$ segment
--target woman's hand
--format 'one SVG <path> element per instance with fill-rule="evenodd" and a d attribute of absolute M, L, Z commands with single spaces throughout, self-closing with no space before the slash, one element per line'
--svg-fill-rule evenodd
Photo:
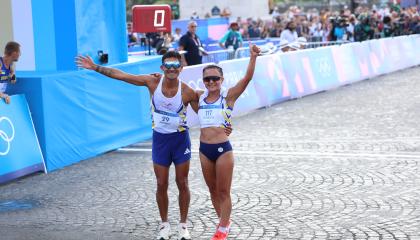
<path fill-rule="evenodd" d="M 261 49 L 257 46 L 254 44 L 250 47 L 250 56 L 253 57 L 259 56 L 261 52 Z"/>

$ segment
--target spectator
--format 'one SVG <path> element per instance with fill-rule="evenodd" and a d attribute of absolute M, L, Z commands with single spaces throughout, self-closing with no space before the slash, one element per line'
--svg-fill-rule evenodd
<path fill-rule="evenodd" d="M 360 23 L 355 26 L 355 41 L 364 41 L 366 40 L 373 39 L 374 33 L 374 32 L 370 24 L 370 18 L 362 15 L 358 17 L 360 17 Z"/>
<path fill-rule="evenodd" d="M 352 14 L 349 19 L 349 21 L 348 25 L 346 29 L 347 33 L 347 40 L 352 41 L 350 42 L 354 42 L 354 37 L 355 21 L 355 16 Z"/>
<path fill-rule="evenodd" d="M 283 31 L 282 32 L 280 37 L 281 39 L 285 39 L 290 43 L 291 43 L 297 40 L 298 36 L 297 32 L 296 31 L 296 25 L 294 21 L 289 21 L 286 26 L 286 29 Z"/>
<path fill-rule="evenodd" d="M 280 37 L 280 35 L 282 31 L 282 25 L 279 23 L 274 23 L 274 27 L 272 30 L 271 28 L 270 37 L 276 38 Z"/>
<path fill-rule="evenodd" d="M 202 62 L 202 54 L 206 54 L 199 38 L 196 34 L 197 24 L 195 21 L 190 21 L 188 24 L 188 32 L 184 35 L 181 38 L 179 42 L 179 50 L 181 51 L 185 50 L 186 52 L 183 56 L 183 64 L 188 66 L 192 65 L 201 64 Z"/>
<path fill-rule="evenodd" d="M 165 33 L 161 32 L 160 35 L 160 37 L 157 43 L 156 44 L 156 51 L 159 55 L 163 55 L 169 50 L 172 48 L 172 38 L 169 33 Z"/>
<path fill-rule="evenodd" d="M 249 26 L 248 25 L 248 30 L 249 38 L 253 39 L 254 38 L 260 38 L 261 34 L 261 32 L 257 25 L 258 24 L 254 21 L 253 20 Z"/>
<path fill-rule="evenodd" d="M 383 22 L 382 37 L 392 37 L 393 35 L 394 30 L 393 26 L 391 22 L 391 18 L 388 16 L 386 16 L 383 18 Z"/>
<path fill-rule="evenodd" d="M 414 31 L 413 34 L 420 34 L 420 16 L 415 16 L 415 22 L 417 22 L 417 24 L 413 27 Z"/>
<path fill-rule="evenodd" d="M 240 47 L 241 47 L 243 42 L 241 34 L 239 32 L 239 27 L 238 23 L 234 22 L 233 21 L 230 25 L 230 29 L 228 31 L 219 41 L 219 45 L 223 48 L 225 49 L 232 48 L 235 50 Z"/>
<path fill-rule="evenodd" d="M 309 33 L 310 29 L 309 31 L 309 22 L 305 20 L 302 23 L 301 33 L 300 36 L 307 38 L 310 36 Z"/>
<path fill-rule="evenodd" d="M 346 32 L 346 27 L 345 19 L 344 19 L 340 17 L 335 20 L 333 20 L 334 22 L 333 21 L 334 26 L 333 31 L 333 41 L 339 41 L 344 40 Z"/>
<path fill-rule="evenodd" d="M 7 104 L 11 103 L 10 102 L 10 96 L 6 93 L 8 84 L 10 83 L 14 84 L 16 83 L 15 68 L 14 63 L 18 61 L 21 54 L 20 48 L 20 44 L 16 42 L 11 41 L 6 44 L 4 51 L 4 55 L 0 59 L 0 99 L 4 99 Z"/>
<path fill-rule="evenodd" d="M 265 24 L 262 29 L 261 36 L 259 36 L 263 39 L 270 37 L 270 30 L 268 26 L 268 24 Z"/>
<path fill-rule="evenodd" d="M 312 24 L 310 28 L 310 41 L 313 42 L 322 42 L 323 40 L 323 33 L 322 24 L 318 22 L 312 22 Z"/>
<path fill-rule="evenodd" d="M 242 37 L 244 40 L 248 40 L 250 38 L 249 36 L 248 27 L 245 23 L 241 29 L 240 28 L 240 32 L 242 36 Z"/>
<path fill-rule="evenodd" d="M 146 36 L 148 40 L 150 46 L 154 48 L 156 48 L 156 46 L 161 37 L 160 38 L 160 34 L 155 32 L 151 32 L 153 33 L 146 33 Z"/>
<path fill-rule="evenodd" d="M 222 17 L 230 18 L 229 17 L 231 16 L 231 12 L 229 8 L 227 7 L 223 8 L 223 9 L 220 15 Z"/>
<path fill-rule="evenodd" d="M 323 42 L 330 41 L 331 41 L 330 37 L 330 33 L 332 30 L 332 23 L 328 21 L 326 22 L 328 23 L 323 23 L 322 26 L 322 35 L 323 33 L 322 40 Z"/>
<path fill-rule="evenodd" d="M 191 14 L 193 15 L 189 18 L 192 20 L 196 20 L 200 18 L 199 17 L 196 11 L 195 11 Z"/>
<path fill-rule="evenodd" d="M 127 35 L 128 45 L 129 47 L 137 44 L 138 40 L 137 34 L 133 32 L 133 27 L 131 22 L 127 22 Z"/>
<path fill-rule="evenodd" d="M 173 42 L 178 42 L 182 36 L 181 31 L 181 29 L 180 28 L 176 28 L 175 31 L 175 33 L 173 35 Z"/>
<path fill-rule="evenodd" d="M 408 34 L 416 34 L 416 28 L 418 28 L 419 24 L 419 16 L 414 16 L 410 19 L 409 24 L 409 29 L 410 33 Z"/>
<path fill-rule="evenodd" d="M 220 16 L 221 11 L 220 13 L 220 8 L 216 6 L 215 6 L 211 9 L 211 13 L 213 17 L 218 16 L 216 17 Z"/>

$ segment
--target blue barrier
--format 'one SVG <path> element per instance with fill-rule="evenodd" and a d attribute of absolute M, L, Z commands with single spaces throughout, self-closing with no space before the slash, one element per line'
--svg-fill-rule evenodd
<path fill-rule="evenodd" d="M 301 97 L 338 87 L 349 83 L 363 80 L 383 74 L 420 64 L 419 52 L 420 35 L 384 39 L 312 49 L 262 56 L 258 58 L 255 73 L 253 79 L 235 105 L 233 115 L 241 115 L 262 107 L 269 106 L 289 99 Z M 223 89 L 229 88 L 233 86 L 244 76 L 249 60 L 245 58 L 219 62 L 224 71 Z M 183 71 L 183 79 L 196 79 L 195 82 L 186 81 L 192 88 L 203 88 L 202 80 L 196 76 L 199 65 L 190 73 L 189 67 Z M 189 121 L 192 127 L 198 123 L 196 114 L 190 110 Z"/>
<path fill-rule="evenodd" d="M 0 184 L 28 174 L 39 171 L 44 171 L 44 163 L 43 159 L 34 128 L 27 103 L 24 95 L 16 95 L 11 97 L 11 104 L 6 104 L 2 99 L 0 102 Z"/>
<path fill-rule="evenodd" d="M 21 72 L 17 74 L 19 83 L 10 88 L 11 93 L 25 93 L 32 111 L 35 125 L 43 152 L 47 169 L 51 171 L 94 156 L 113 149 L 147 139 L 151 137 L 150 103 L 148 90 L 144 87 L 136 87 L 123 82 L 110 79 L 93 71 L 84 70 L 71 72 L 53 73 L 29 73 Z M 133 74 L 160 72 L 161 56 L 156 56 L 141 61 L 111 66 Z"/>

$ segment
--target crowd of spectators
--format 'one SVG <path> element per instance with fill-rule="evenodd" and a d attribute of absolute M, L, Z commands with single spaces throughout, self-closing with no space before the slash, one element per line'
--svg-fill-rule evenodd
<path fill-rule="evenodd" d="M 359 41 L 387 37 L 415 34 L 420 34 L 420 22 L 419 9 L 416 7 L 402 9 L 396 5 L 385 5 L 380 7 L 358 7 L 352 12 L 347 6 L 339 11 L 332 11 L 328 9 L 319 10 L 315 9 L 305 10 L 297 6 L 291 6 L 286 12 L 281 12 L 275 6 L 269 17 L 256 19 L 252 18 L 243 19 L 239 17 L 235 19 L 230 18 L 231 12 L 229 8 L 225 8 L 221 11 L 216 5 L 211 9 L 211 13 L 206 14 L 205 18 L 210 17 L 226 17 L 230 19 L 230 25 L 228 30 L 219 43 L 222 49 L 231 47 L 235 49 L 242 46 L 243 41 L 271 38 L 280 38 L 281 42 L 285 47 L 284 49 L 294 50 L 299 49 L 303 42 Z M 181 29 L 176 29 L 172 35 L 168 34 L 160 34 L 156 33 L 136 38 L 134 34 L 130 31 L 132 27 L 130 22 L 127 26 L 129 45 L 138 43 L 141 38 L 141 44 L 150 39 L 152 47 L 156 48 L 156 52 L 161 52 L 162 54 L 171 47 L 174 42 L 179 43 L 181 36 Z M 200 19 L 196 12 L 191 15 L 190 20 Z"/>
<path fill-rule="evenodd" d="M 255 19 L 249 18 L 245 20 L 238 18 L 237 21 L 240 26 L 240 31 L 244 39 L 263 39 L 269 37 L 279 37 L 287 39 L 290 42 L 295 40 L 299 37 L 303 37 L 312 42 L 329 41 L 362 41 L 371 39 L 420 33 L 420 21 L 418 9 L 415 7 L 403 9 L 393 6 L 384 6 L 380 8 L 376 8 L 358 7 L 353 13 L 346 7 L 340 11 L 333 12 L 327 9 L 319 11 L 314 9 L 305 12 L 297 6 L 292 6 L 287 12 L 279 13 L 276 7 L 271 15 L 271 19 Z"/>

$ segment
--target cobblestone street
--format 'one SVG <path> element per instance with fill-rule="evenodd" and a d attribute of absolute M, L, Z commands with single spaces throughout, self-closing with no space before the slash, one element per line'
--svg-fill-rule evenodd
<path fill-rule="evenodd" d="M 420 240 L 420 67 L 417 67 L 272 106 L 241 117 L 234 118 L 234 130 L 230 139 L 234 149 L 235 165 L 232 193 L 233 205 L 231 239 L 405 239 Z M 37 174 L 0 186 L 0 202 L 24 202 L 26 207 L 11 211 L 0 208 L 0 240 L 93 239 L 155 239 L 159 216 L 155 200 L 155 180 L 151 159 L 151 142 L 137 144 L 93 158 L 48 174 Z M 203 179 L 198 158 L 199 129 L 191 129 L 193 155 L 190 174 L 191 200 L 189 218 L 190 231 L 194 239 L 210 239 L 214 232 L 217 222 L 208 191 Z M 172 166 L 169 192 L 170 202 L 170 220 L 175 230 L 179 216 L 176 185 Z"/>

